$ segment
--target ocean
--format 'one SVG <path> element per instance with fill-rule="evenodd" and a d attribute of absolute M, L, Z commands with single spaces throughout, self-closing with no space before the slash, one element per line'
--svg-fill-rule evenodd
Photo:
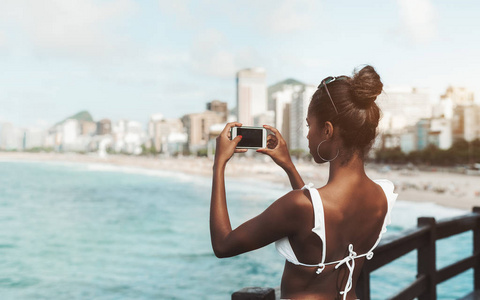
<path fill-rule="evenodd" d="M 208 224 L 211 178 L 165 171 L 157 171 L 98 164 L 91 164 L 0 161 L 0 299 L 230 299 L 233 292 L 248 286 L 279 287 L 284 261 L 272 245 L 233 258 L 219 259 L 214 256 L 211 248 Z M 229 209 L 233 228 L 263 211 L 269 204 L 287 191 L 285 187 L 251 179 L 239 180 L 227 179 L 226 186 Z M 414 252 L 372 273 L 372 299 L 384 299 L 415 279 L 416 253 Z M 466 213 L 466 211 L 442 207 L 429 203 L 399 202 L 395 206 L 387 235 L 415 226 L 417 216 L 449 217 Z M 437 268 L 471 254 L 472 235 L 467 233 L 437 243 Z M 472 271 L 468 271 L 438 286 L 438 299 L 457 299 L 473 289 Z"/>

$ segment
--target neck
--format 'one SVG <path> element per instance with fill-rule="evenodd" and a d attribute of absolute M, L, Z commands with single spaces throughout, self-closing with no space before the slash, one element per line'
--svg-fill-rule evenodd
<path fill-rule="evenodd" d="M 345 164 L 342 164 L 342 157 L 339 157 L 330 163 L 329 172 L 329 176 L 328 183 L 332 183 L 337 181 L 341 181 L 345 182 L 346 180 L 364 177 L 366 177 L 363 159 L 359 157 L 359 156 L 356 152 L 351 159 Z"/>

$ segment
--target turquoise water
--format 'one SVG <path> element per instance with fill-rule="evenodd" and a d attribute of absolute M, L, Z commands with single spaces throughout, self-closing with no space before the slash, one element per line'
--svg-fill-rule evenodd
<path fill-rule="evenodd" d="M 230 299 L 231 293 L 245 286 L 267 286 L 274 287 L 279 285 L 284 262 L 272 245 L 237 257 L 219 260 L 213 255 L 210 244 L 208 221 L 211 179 L 202 177 L 165 172 L 115 167 L 104 165 L 10 162 L 0 162 L 1 177 L 0 184 L 0 299 Z M 284 187 L 262 184 L 255 181 L 227 180 L 227 197 L 233 226 L 237 226 L 246 219 L 255 216 L 286 191 Z M 400 288 L 402 282 L 409 282 L 415 278 L 415 253 L 411 253 L 395 263 L 372 273 L 372 299 L 383 299 Z M 465 213 L 458 210 L 446 209 L 430 204 L 398 202 L 393 215 L 393 222 L 388 234 L 416 225 L 416 216 L 429 215 L 440 218 Z M 438 267 L 471 253 L 471 235 L 456 236 L 455 243 L 447 241 L 439 246 Z M 471 272 L 467 272 L 438 287 L 439 299 L 456 299 L 473 288 Z"/>

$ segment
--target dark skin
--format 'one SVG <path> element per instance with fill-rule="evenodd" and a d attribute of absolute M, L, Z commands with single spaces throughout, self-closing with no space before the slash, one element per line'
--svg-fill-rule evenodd
<path fill-rule="evenodd" d="M 241 153 L 247 150 L 235 149 L 241 137 L 229 140 L 230 127 L 242 125 L 238 123 L 229 123 L 217 138 L 216 154 L 213 169 L 213 181 L 210 214 L 210 223 L 211 239 L 214 252 L 217 257 L 229 257 L 260 248 L 287 236 L 299 261 L 308 264 L 319 264 L 322 254 L 322 243 L 319 237 L 311 231 L 314 223 L 313 209 L 309 191 L 300 189 L 304 183 L 292 162 L 285 142 L 278 130 L 269 126 L 264 126 L 273 132 L 267 148 L 256 151 L 270 156 L 288 175 L 293 190 L 271 204 L 265 211 L 232 230 L 229 218 L 225 193 L 224 173 L 228 160 L 236 153 Z M 327 243 L 326 262 L 341 260 L 348 254 L 348 245 L 353 243 L 355 251 L 359 254 L 367 253 L 377 240 L 388 207 L 385 195 L 382 188 L 369 179 L 365 173 L 363 161 L 357 153 L 346 163 L 342 163 L 343 144 L 338 131 L 330 122 L 321 123 L 310 115 L 307 119 L 309 126 L 308 138 L 310 151 L 316 163 L 325 163 L 317 153 L 317 146 L 321 141 L 326 140 L 321 146 L 320 153 L 323 158 L 329 159 L 335 157 L 338 150 L 339 156 L 330 163 L 329 179 L 327 184 L 318 190 L 324 206 Z M 349 271 L 343 266 L 336 270 L 333 265 L 327 266 L 321 274 L 316 274 L 317 268 L 312 267 L 298 266 L 286 261 L 281 286 L 281 297 L 293 299 L 334 299 L 340 297 L 339 292 L 344 289 Z M 355 285 L 365 258 L 355 259 L 356 266 L 353 278 L 353 288 L 348 294 L 348 299 L 356 299 Z"/>

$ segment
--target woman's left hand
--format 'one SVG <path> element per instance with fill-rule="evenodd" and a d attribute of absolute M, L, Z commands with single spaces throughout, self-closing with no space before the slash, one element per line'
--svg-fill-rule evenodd
<path fill-rule="evenodd" d="M 226 164 L 228 160 L 232 157 L 234 153 L 243 153 L 247 152 L 247 149 L 236 149 L 237 144 L 238 144 L 242 137 L 238 136 L 231 140 L 231 128 L 236 126 L 241 128 L 242 124 L 241 123 L 233 122 L 232 123 L 228 123 L 220 134 L 216 139 L 215 164 Z"/>
<path fill-rule="evenodd" d="M 257 152 L 265 154 L 270 156 L 276 164 L 285 169 L 286 168 L 292 165 L 291 159 L 286 142 L 280 133 L 276 128 L 266 125 L 262 126 L 275 134 L 273 135 L 269 135 L 267 139 L 267 147 L 265 148 L 258 149 Z"/>

